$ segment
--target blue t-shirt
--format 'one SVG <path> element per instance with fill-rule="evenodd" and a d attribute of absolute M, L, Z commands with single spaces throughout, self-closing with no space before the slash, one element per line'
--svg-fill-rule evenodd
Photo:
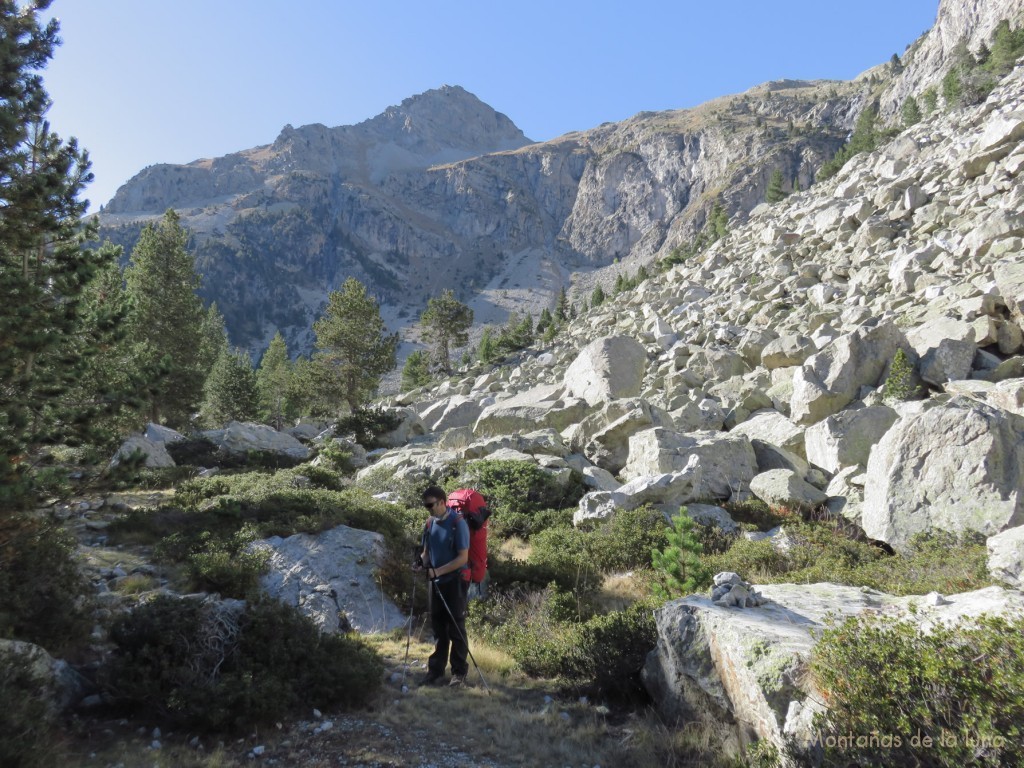
<path fill-rule="evenodd" d="M 426 536 L 427 551 L 430 559 L 431 567 L 438 568 L 454 560 L 460 550 L 468 550 L 470 541 L 468 524 L 462 517 L 449 509 L 444 519 L 434 518 L 428 525 Z M 459 576 L 459 570 L 439 577 L 438 581 L 443 583 L 451 580 Z"/>

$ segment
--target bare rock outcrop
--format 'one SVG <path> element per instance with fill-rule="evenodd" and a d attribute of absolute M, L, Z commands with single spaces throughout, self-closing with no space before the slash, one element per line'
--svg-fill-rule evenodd
<path fill-rule="evenodd" d="M 872 451 L 867 466 L 862 522 L 866 534 L 905 550 L 916 534 L 935 529 L 955 532 L 976 531 L 990 535 L 1024 523 L 1024 445 L 1020 437 L 1024 430 L 1022 417 L 962 398 L 955 398 L 947 403 L 907 416 L 895 423 Z"/>

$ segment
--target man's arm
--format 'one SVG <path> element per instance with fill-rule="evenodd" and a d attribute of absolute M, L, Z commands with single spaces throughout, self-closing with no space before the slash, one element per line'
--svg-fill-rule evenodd
<path fill-rule="evenodd" d="M 468 548 L 459 550 L 454 559 L 443 565 L 429 570 L 429 574 L 431 578 L 436 578 L 460 569 L 468 562 Z"/>

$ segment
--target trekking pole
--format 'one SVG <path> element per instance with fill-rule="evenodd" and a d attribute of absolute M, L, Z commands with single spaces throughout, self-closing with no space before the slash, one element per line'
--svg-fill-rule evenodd
<path fill-rule="evenodd" d="M 402 686 L 404 687 L 408 666 L 408 662 L 414 619 L 414 614 L 415 588 L 417 579 L 414 574 L 412 581 L 412 589 L 410 601 L 409 622 L 409 629 L 407 639 L 407 643 L 405 655 L 405 660 L 403 665 Z"/>
<path fill-rule="evenodd" d="M 491 691 L 469 647 L 468 640 L 462 633 L 457 621 L 435 580 L 430 580 L 434 587 L 434 591 L 441 601 L 446 611 L 451 618 L 453 625 L 458 633 L 460 638 L 466 646 L 467 652 L 475 667 L 486 691 L 490 695 Z"/>

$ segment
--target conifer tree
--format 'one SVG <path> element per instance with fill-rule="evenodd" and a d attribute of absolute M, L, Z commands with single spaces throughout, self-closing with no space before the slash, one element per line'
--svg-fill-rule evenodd
<path fill-rule="evenodd" d="M 292 365 L 288 355 L 287 345 L 281 333 L 277 332 L 271 341 L 262 358 L 256 373 L 256 383 L 259 396 L 260 416 L 276 429 L 281 430 L 285 422 L 294 416 L 290 393 L 293 375 Z"/>
<path fill-rule="evenodd" d="M 428 357 L 422 350 L 414 350 L 407 358 L 402 370 L 402 389 L 411 390 L 429 384 L 432 379 Z"/>
<path fill-rule="evenodd" d="M 43 119 L 50 103 L 40 75 L 59 43 L 56 19 L 41 27 L 38 17 L 50 4 L 49 0 L 0 0 L 0 506 L 17 504 L 28 496 L 26 450 L 41 443 L 64 439 L 84 424 L 83 414 L 60 408 L 60 399 L 82 376 L 84 362 L 78 354 L 83 292 L 95 274 L 110 260 L 110 250 L 83 250 L 82 243 L 94 236 L 94 230 L 79 224 L 88 204 L 78 196 L 92 177 L 88 157 L 73 138 L 64 143 Z"/>
<path fill-rule="evenodd" d="M 496 345 L 493 336 L 491 326 L 486 326 L 483 330 L 477 351 L 477 357 L 480 362 L 487 365 L 493 362 L 497 355 Z"/>
<path fill-rule="evenodd" d="M 918 123 L 922 118 L 922 114 L 916 99 L 912 96 L 908 96 L 901 109 L 904 127 L 909 127 Z"/>
<path fill-rule="evenodd" d="M 205 383 L 202 411 L 203 421 L 210 427 L 220 427 L 231 421 L 252 421 L 257 417 L 259 408 L 259 395 L 256 377 L 249 357 L 244 351 L 224 349 L 221 353 L 214 365 Z"/>
<path fill-rule="evenodd" d="M 599 307 L 605 300 L 606 296 L 601 286 L 597 285 L 592 292 L 591 297 L 591 307 Z"/>
<path fill-rule="evenodd" d="M 550 326 L 555 322 L 552 314 L 548 308 L 544 307 L 541 312 L 536 325 L 536 334 L 543 334 L 549 326 Z"/>
<path fill-rule="evenodd" d="M 84 439 L 95 445 L 109 447 L 129 432 L 141 429 L 145 419 L 146 394 L 161 373 L 160 369 L 149 369 L 133 355 L 133 348 L 125 333 L 125 321 L 130 311 L 130 303 L 123 285 L 123 275 L 118 263 L 122 248 L 108 243 L 101 246 L 106 262 L 84 292 L 80 329 L 74 340 L 83 368 L 83 374 L 65 397 L 67 403 L 80 412 Z"/>
<path fill-rule="evenodd" d="M 771 203 L 779 202 L 786 197 L 788 193 L 783 188 L 783 177 L 781 169 L 776 168 L 772 172 L 766 192 L 765 198 L 766 202 Z"/>
<path fill-rule="evenodd" d="M 377 301 L 367 294 L 365 285 L 350 276 L 340 290 L 331 292 L 325 314 L 313 324 L 318 352 L 313 362 L 320 370 L 316 377 L 325 389 L 318 395 L 333 400 L 342 399 L 353 412 L 370 401 L 379 385 L 382 376 L 395 367 L 399 338 L 397 333 L 387 334 Z"/>
<path fill-rule="evenodd" d="M 686 507 L 682 507 L 679 513 L 672 518 L 672 525 L 666 532 L 667 546 L 662 550 L 652 550 L 652 564 L 655 576 L 654 592 L 663 599 L 670 599 L 691 594 L 706 587 L 711 575 L 699 559 L 704 549 L 694 534 L 695 523 L 688 515 Z"/>
<path fill-rule="evenodd" d="M 162 365 L 165 372 L 149 398 L 149 420 L 158 423 L 164 418 L 172 426 L 184 425 L 203 399 L 203 386 L 209 370 L 209 342 L 204 336 L 205 311 L 197 293 L 200 283 L 193 256 L 186 248 L 189 236 L 175 211 L 168 210 L 158 224 L 147 225 L 140 235 L 125 272 L 127 291 L 132 303 L 128 324 L 129 337 L 136 346 L 136 356 L 146 368 Z"/>
<path fill-rule="evenodd" d="M 563 324 L 568 318 L 568 300 L 566 291 L 564 286 L 562 286 L 559 291 L 556 302 L 554 317 L 559 324 Z"/>
<path fill-rule="evenodd" d="M 450 373 L 451 367 L 450 355 L 451 349 L 465 346 L 469 341 L 468 332 L 473 320 L 473 312 L 469 307 L 456 299 L 453 291 L 445 288 L 440 297 L 429 299 L 427 307 L 420 319 L 424 339 L 434 345 L 432 354 L 433 362 L 443 373 Z"/>
<path fill-rule="evenodd" d="M 217 306 L 216 302 L 213 302 L 203 315 L 200 330 L 199 365 L 201 370 L 209 372 L 224 351 L 228 350 L 230 345 L 224 319 Z"/>

